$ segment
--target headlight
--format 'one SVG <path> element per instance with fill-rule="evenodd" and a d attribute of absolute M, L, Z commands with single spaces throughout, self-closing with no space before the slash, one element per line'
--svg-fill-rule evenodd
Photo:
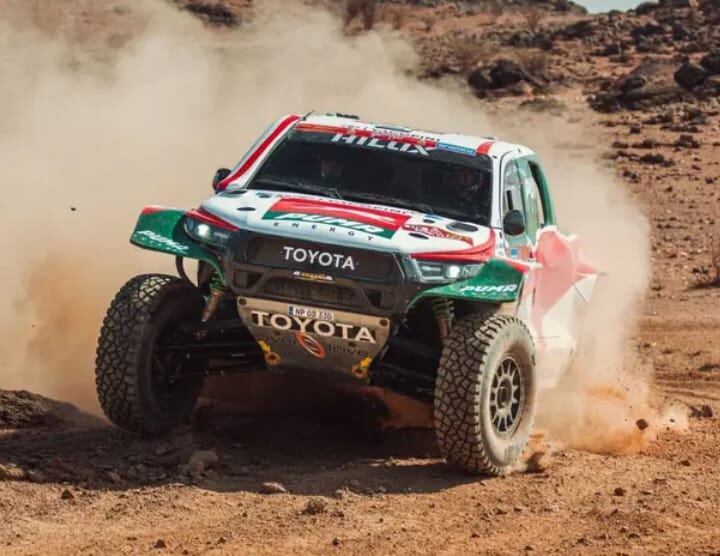
<path fill-rule="evenodd" d="M 417 281 L 428 283 L 448 283 L 468 279 L 478 274 L 482 268 L 484 264 L 468 264 L 449 262 L 424 261 L 407 258 L 406 263 L 409 267 L 410 274 L 414 275 Z"/>
<path fill-rule="evenodd" d="M 232 226 L 226 225 L 223 221 L 223 227 L 204 220 L 212 220 L 204 215 L 197 216 L 192 212 L 185 217 L 184 226 L 186 232 L 195 240 L 218 247 L 224 246 L 230 237 L 234 230 Z"/>

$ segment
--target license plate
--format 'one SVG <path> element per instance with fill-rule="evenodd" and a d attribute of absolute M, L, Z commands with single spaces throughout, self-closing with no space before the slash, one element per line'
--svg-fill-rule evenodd
<path fill-rule="evenodd" d="M 320 309 L 296 306 L 288 306 L 288 314 L 292 316 L 322 321 L 335 321 L 335 314 L 331 311 Z"/>

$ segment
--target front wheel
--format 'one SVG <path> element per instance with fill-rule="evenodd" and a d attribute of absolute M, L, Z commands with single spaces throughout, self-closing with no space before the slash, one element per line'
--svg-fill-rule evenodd
<path fill-rule="evenodd" d="M 150 436 L 159 435 L 188 420 L 198 398 L 207 361 L 187 357 L 181 352 L 163 348 L 167 343 L 183 341 L 180 324 L 199 322 L 205 301 L 197 287 L 175 277 L 162 275 L 141 275 L 130 280 L 118 293 L 110 305 L 102 327 L 96 354 L 96 385 L 100 403 L 107 417 L 116 425 L 132 432 Z"/>
<path fill-rule="evenodd" d="M 437 374 L 434 407 L 436 435 L 441 453 L 451 463 L 475 473 L 501 475 L 510 469 L 525 447 L 531 431 L 535 413 L 537 393 L 533 342 L 525 325 L 516 318 L 500 314 L 491 315 L 471 315 L 456 321 L 444 347 Z"/>

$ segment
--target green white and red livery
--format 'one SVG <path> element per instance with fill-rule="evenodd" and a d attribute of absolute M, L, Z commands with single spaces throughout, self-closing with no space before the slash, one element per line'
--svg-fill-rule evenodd
<path fill-rule="evenodd" d="M 232 372 L 293 371 L 304 368 L 331 371 L 351 381 L 391 390 L 432 403 L 439 449 L 447 460 L 473 472 L 498 474 L 510 469 L 524 448 L 532 428 L 539 388 L 551 388 L 568 368 L 577 344 L 580 325 L 599 273 L 582 261 L 577 238 L 558 231 L 549 184 L 537 156 L 528 148 L 492 138 L 430 132 L 365 122 L 345 115 L 289 115 L 273 123 L 233 169 L 219 169 L 213 181 L 215 194 L 193 210 L 146 207 L 130 239 L 134 245 L 176 256 L 179 277 L 152 274 L 135 277 L 120 290 L 109 309 L 99 341 L 96 372 L 99 397 L 106 414 L 116 425 L 143 434 L 161 434 L 190 417 L 206 375 Z M 187 259 L 199 261 L 197 277 L 189 278 L 182 263 Z"/>

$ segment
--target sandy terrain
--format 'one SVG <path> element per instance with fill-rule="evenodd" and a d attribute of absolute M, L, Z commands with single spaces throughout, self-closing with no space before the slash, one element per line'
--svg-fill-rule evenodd
<path fill-rule="evenodd" d="M 592 141 L 600 141 L 606 164 L 641 208 L 649 223 L 652 270 L 636 323 L 624 347 L 639 367 L 653 370 L 649 386 L 656 404 L 672 404 L 675 417 L 637 415 L 622 392 L 598 392 L 598 397 L 619 395 L 607 410 L 647 418 L 650 429 L 631 421 L 614 444 L 564 443 L 546 430 L 539 430 L 527 455 L 534 454 L 526 469 L 502 478 L 482 479 L 457 472 L 438 458 L 431 430 L 381 431 L 370 424 L 371 402 L 326 396 L 293 403 L 297 411 L 258 416 L 200 409 L 193 425 L 161 440 L 141 441 L 107 425 L 104 421 L 43 398 L 0 391 L 0 554 L 392 554 L 504 554 L 533 553 L 646 554 L 720 554 L 720 303 L 720 284 L 712 284 L 712 252 L 720 247 L 720 109 L 716 98 L 632 111 L 587 112 L 585 93 L 597 93 L 602 79 L 625 75 L 644 57 L 633 49 L 626 61 L 591 56 L 602 45 L 558 38 L 550 57 L 546 92 L 531 84 L 494 104 L 506 110 L 530 99 L 556 99 L 565 104 L 558 119 L 583 118 Z M 115 50 L 146 24 L 122 3 L 79 1 L 51 3 L 4 0 L 2 19 L 18 26 L 33 4 L 38 26 L 50 33 L 63 33 L 104 57 L 108 44 Z M 413 12 L 394 26 L 417 42 L 427 76 L 442 65 L 459 64 L 446 54 L 446 33 L 489 32 L 491 15 L 459 15 L 442 6 Z M 522 24 L 520 15 L 512 13 L 494 21 L 499 29 Z M 553 13 L 544 24 L 572 23 L 583 16 Z M 672 40 L 652 56 L 675 60 Z M 527 119 L 542 126 L 548 116 L 542 113 Z M 428 13 L 438 20 L 428 29 Z M 87 380 L 91 366 L 79 371 Z M 467 70 L 449 68 L 452 76 Z M 651 16 L 636 16 L 643 25 Z M 507 95 L 490 90 L 490 97 Z"/>

